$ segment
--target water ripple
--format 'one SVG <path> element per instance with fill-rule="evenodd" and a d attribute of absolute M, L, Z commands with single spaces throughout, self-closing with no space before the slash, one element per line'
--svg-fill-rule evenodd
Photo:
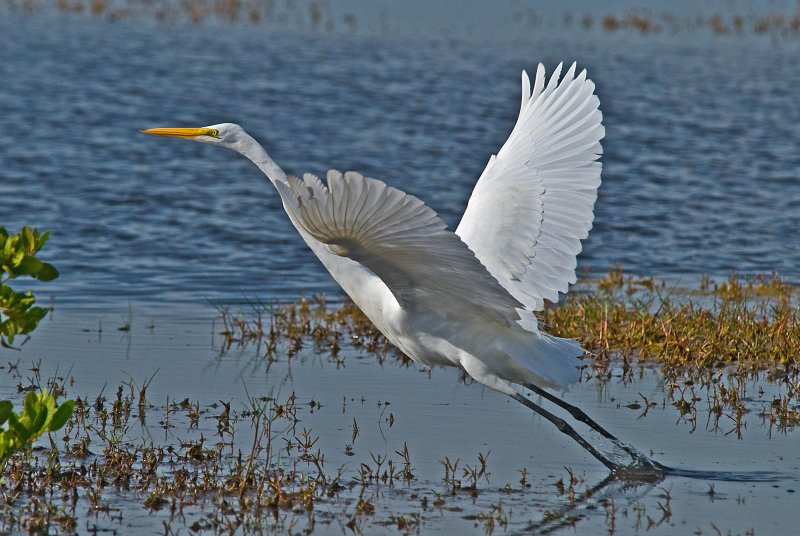
<path fill-rule="evenodd" d="M 5 47 L 0 74 L 5 143 L 0 144 L 0 205 L 3 225 L 12 229 L 26 223 L 54 229 L 46 256 L 62 269 L 63 277 L 46 288 L 63 303 L 102 307 L 135 299 L 173 303 L 239 298 L 244 294 L 292 298 L 301 292 L 336 291 L 335 285 L 297 237 L 274 194 L 254 167 L 237 155 L 196 144 L 140 136 L 139 127 L 240 121 L 289 172 L 323 174 L 329 167 L 360 170 L 424 198 L 451 225 L 456 225 L 473 185 L 491 152 L 496 152 L 512 127 L 518 104 L 518 71 L 543 60 L 551 68 L 557 60 L 577 58 L 597 83 L 606 125 L 604 180 L 597 206 L 595 227 L 580 258 L 580 266 L 596 275 L 619 263 L 632 271 L 672 277 L 777 271 L 793 279 L 800 275 L 799 225 L 800 107 L 796 107 L 796 89 L 800 84 L 800 57 L 795 50 L 740 40 L 688 38 L 641 40 L 633 36 L 600 36 L 603 42 L 591 42 L 569 35 L 535 36 L 524 46 L 473 47 L 470 43 L 420 43 L 362 38 L 274 35 L 247 28 L 207 29 L 98 23 L 94 21 L 9 16 L 0 21 Z"/>

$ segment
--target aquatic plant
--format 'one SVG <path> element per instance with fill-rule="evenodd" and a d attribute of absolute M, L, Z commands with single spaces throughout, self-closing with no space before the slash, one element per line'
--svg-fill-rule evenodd
<path fill-rule="evenodd" d="M 48 312 L 47 308 L 35 306 L 36 299 L 31 291 L 14 291 L 6 282 L 21 276 L 28 276 L 43 281 L 49 281 L 57 278 L 59 274 L 55 267 L 48 263 L 41 261 L 36 255 L 46 242 L 50 234 L 48 230 L 42 233 L 25 225 L 19 233 L 11 234 L 4 228 L 0 226 L 0 346 L 7 347 L 13 343 L 15 335 L 31 333 Z"/>
<path fill-rule="evenodd" d="M 28 334 L 33 331 L 48 312 L 47 308 L 35 306 L 36 299 L 31 291 L 23 292 L 14 290 L 5 283 L 22 275 L 45 281 L 56 279 L 59 274 L 55 267 L 38 259 L 36 255 L 49 238 L 49 231 L 40 232 L 25 225 L 19 233 L 11 234 L 4 228 L 0 226 L 0 346 L 9 347 L 13 343 L 15 335 Z M 69 400 L 58 406 L 55 396 L 44 391 L 37 392 L 31 391 L 25 396 L 22 413 L 18 414 L 13 411 L 13 404 L 7 400 L 0 401 L 0 472 L 9 460 L 17 451 L 29 449 L 42 434 L 62 428 L 72 413 L 73 401 Z"/>
<path fill-rule="evenodd" d="M 250 396 L 238 407 L 234 400 L 211 403 L 177 398 L 153 406 L 144 395 L 150 379 L 139 386 L 130 379 L 107 396 L 76 398 L 73 415 L 47 451 L 37 450 L 10 458 L 0 485 L 0 531 L 74 532 L 74 527 L 85 520 L 92 526 L 140 511 L 163 523 L 166 533 L 179 530 L 253 533 L 314 531 L 316 526 L 362 534 L 390 526 L 402 533 L 428 528 L 442 516 L 452 516 L 490 534 L 515 527 L 577 524 L 576 509 L 600 489 L 579 471 L 568 468 L 564 477 L 522 468 L 518 485 L 492 488 L 489 475 L 499 473 L 488 450 L 466 458 L 462 452 L 418 453 L 419 445 L 405 439 L 383 450 L 358 452 L 357 439 L 389 421 L 382 406 L 374 423 L 354 416 L 346 403 L 341 408 L 347 466 L 339 466 L 335 452 L 343 444 L 313 428 L 312 414 L 329 412 L 330 404 L 296 392 Z M 636 383 L 638 371 L 657 360 L 665 374 L 663 395 L 640 394 L 638 399 L 619 400 L 617 409 L 640 419 L 666 409 L 689 426 L 739 438 L 758 429 L 785 434 L 800 426 L 800 374 L 796 362 L 798 288 L 775 276 L 703 281 L 696 289 L 671 288 L 657 279 L 633 277 L 616 269 L 603 278 L 581 283 L 575 296 L 541 316 L 550 327 L 579 337 L 593 349 L 584 374 L 602 390 L 611 377 Z M 287 303 L 257 303 L 242 312 L 221 307 L 214 327 L 216 348 L 221 360 L 250 354 L 267 368 L 300 366 L 309 355 L 329 360 L 333 375 L 356 355 L 369 356 L 382 366 L 415 366 L 393 349 L 353 304 L 314 297 Z M 716 317 L 721 335 L 695 352 L 693 317 Z M 539 522 L 517 512 L 549 483 L 556 481 Z M 670 520 L 669 494 L 650 503 L 647 518 Z M 625 517 L 625 508 L 612 499 L 602 502 L 611 529 Z M 784 330 L 770 338 L 771 350 L 755 343 L 777 317 L 784 317 Z M 739 339 L 740 355 L 709 359 L 714 350 L 732 345 Z M 433 477 L 415 457 L 439 459 L 441 470 Z M 664 315 L 667 334 L 649 326 Z M 657 351 L 680 343 L 688 346 L 687 352 Z M 163 442 L 146 429 L 163 428 Z M 66 386 L 47 384 L 62 397 Z M 741 319 L 732 319 L 727 312 L 745 311 Z"/>
<path fill-rule="evenodd" d="M 761 275 L 745 279 L 735 275 L 715 283 L 706 277 L 697 288 L 668 287 L 661 279 L 626 276 L 623 269 L 614 269 L 602 278 L 584 282 L 557 305 L 548 307 L 540 316 L 540 321 L 555 335 L 578 339 L 590 353 L 592 367 L 602 368 L 619 361 L 626 367 L 634 363 L 657 363 L 669 370 L 685 367 L 700 369 L 732 365 L 744 371 L 794 370 L 800 357 L 800 289 L 775 275 Z M 214 330 L 222 337 L 219 347 L 220 352 L 252 344 L 263 345 L 266 359 L 275 359 L 282 348 L 290 358 L 310 342 L 316 352 L 328 352 L 334 360 L 340 359 L 340 347 L 346 343 L 374 354 L 383 362 L 387 356 L 395 356 L 401 365 L 409 365 L 409 359 L 391 345 L 351 301 L 330 304 L 324 297 L 315 296 L 286 304 L 253 304 L 251 313 L 218 308 L 221 327 Z"/>
<path fill-rule="evenodd" d="M 733 274 L 727 280 L 713 284 L 707 277 L 697 289 L 668 288 L 664 282 L 653 278 L 626 277 L 621 269 L 610 272 L 606 278 L 595 281 L 595 290 L 571 293 L 557 306 L 549 307 L 542 318 L 552 333 L 565 337 L 576 338 L 592 353 L 596 364 L 619 358 L 624 361 L 655 362 L 670 368 L 682 367 L 703 368 L 731 365 L 743 370 L 770 370 L 776 367 L 796 367 L 800 354 L 800 310 L 797 303 L 798 288 L 775 275 L 762 275 L 745 280 Z"/>
<path fill-rule="evenodd" d="M 316 0 L 148 0 L 0 0 L 0 9 L 24 14 L 54 12 L 69 16 L 82 16 L 111 22 L 137 20 L 155 20 L 159 22 L 198 24 L 223 22 L 229 24 L 270 25 L 281 28 L 291 27 L 312 32 L 355 34 L 369 30 L 369 25 L 359 20 L 359 15 L 336 3 Z M 643 36 L 664 33 L 707 31 L 716 36 L 766 35 L 781 38 L 800 36 L 800 10 L 777 6 L 771 11 L 748 10 L 705 14 L 692 12 L 684 13 L 658 12 L 644 8 L 629 9 L 625 11 L 572 13 L 568 9 L 561 14 L 560 21 L 563 26 L 569 27 L 579 23 L 585 31 L 599 29 L 609 33 L 632 32 Z M 513 18 L 515 24 L 525 27 L 538 27 L 548 24 L 540 9 L 520 5 L 515 8 Z M 392 21 L 387 17 L 380 27 L 385 30 Z"/>
<path fill-rule="evenodd" d="M 21 414 L 14 413 L 12 403 L 7 400 L 0 401 L 0 472 L 9 460 L 17 451 L 29 449 L 38 438 L 46 432 L 53 432 L 62 428 L 72 414 L 74 403 L 71 399 L 58 406 L 55 396 L 43 391 L 37 392 L 31 390 L 25 397 Z"/>
<path fill-rule="evenodd" d="M 697 395 L 695 385 L 708 392 L 704 399 L 713 411 L 709 428 L 718 428 L 720 416 L 735 422 L 737 435 L 741 435 L 748 380 L 761 376 L 785 386 L 785 394 L 763 405 L 759 414 L 783 433 L 800 425 L 800 367 L 796 366 L 800 357 L 800 289 L 775 275 L 761 275 L 744 279 L 736 275 L 715 283 L 705 277 L 696 288 L 668 287 L 663 280 L 628 276 L 622 269 L 614 269 L 601 279 L 584 281 L 558 305 L 547 308 L 539 319 L 553 334 L 578 339 L 589 352 L 583 378 L 588 379 L 593 371 L 598 382 L 608 378 L 612 367 L 621 366 L 627 382 L 640 366 L 658 365 L 669 380 L 669 402 L 695 427 Z M 382 365 L 389 359 L 401 366 L 411 366 L 411 360 L 390 344 L 353 303 L 331 304 L 322 296 L 287 304 L 255 304 L 250 314 L 220 307 L 221 338 L 220 353 L 254 344 L 267 360 L 296 356 L 308 344 L 317 353 L 327 354 L 338 367 L 345 364 L 344 345 L 373 354 Z M 646 414 L 655 402 L 644 398 L 624 406 Z"/>

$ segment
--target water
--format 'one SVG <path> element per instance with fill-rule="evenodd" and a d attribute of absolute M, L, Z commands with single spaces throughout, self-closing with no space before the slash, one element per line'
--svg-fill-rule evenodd
<path fill-rule="evenodd" d="M 156 406 L 144 412 L 135 410 L 126 437 L 134 444 L 177 445 L 204 434 L 209 446 L 215 443 L 219 401 L 229 402 L 235 411 L 249 408 L 247 398 L 270 394 L 282 400 L 296 392 L 299 421 L 296 431 L 281 432 L 273 442 L 282 445 L 307 429 L 318 440 L 314 447 L 325 455 L 325 470 L 332 475 L 341 467 L 343 485 L 356 478 L 361 464 L 375 465 L 373 455 L 401 463 L 397 452 L 407 445 L 416 479 L 408 483 L 368 485 L 365 494 L 376 504 L 375 514 L 362 517 L 364 534 L 395 533 L 390 517 L 422 515 L 422 533 L 484 533 L 484 525 L 473 516 L 489 514 L 501 500 L 508 523 L 506 531 L 497 525 L 495 533 L 524 533 L 531 527 L 568 535 L 577 529 L 543 521 L 544 513 L 565 510 L 581 534 L 654 534 L 715 533 L 712 524 L 723 533 L 787 534 L 793 532 L 797 518 L 792 514 L 800 484 L 800 458 L 795 431 L 785 434 L 760 415 L 782 389 L 760 377 L 744 381 L 745 412 L 739 434 L 731 410 L 724 411 L 717 422 L 710 412 L 711 392 L 696 384 L 693 391 L 680 376 L 674 384 L 699 398 L 692 412 L 682 416 L 672 404 L 679 397 L 656 371 L 645 367 L 624 378 L 621 370 L 611 368 L 608 381 L 594 377 L 571 387 L 566 397 L 627 442 L 666 465 L 694 476 L 673 476 L 653 485 L 608 484 L 586 502 L 570 505 L 566 492 L 559 492 L 557 481 L 570 482 L 566 467 L 580 480 L 575 486 L 576 496 L 604 481 L 607 470 L 571 440 L 518 403 L 478 385 L 465 386 L 454 372 L 402 366 L 390 357 L 382 365 L 376 355 L 343 345 L 343 366 L 309 347 L 290 360 L 279 349 L 277 361 L 268 363 L 252 344 L 220 354 L 220 339 L 209 324 L 135 315 L 127 332 L 116 330 L 128 318 L 97 320 L 96 315 L 72 315 L 66 319 L 57 314 L 22 348 L 19 379 L 7 371 L 0 374 L 0 398 L 7 398 L 30 372 L 28 368 L 42 357 L 42 376 L 68 373 L 70 394 L 93 401 L 102 390 L 111 404 L 118 385 L 149 383 L 147 399 Z M 146 495 L 120 491 L 110 484 L 102 499 L 113 509 L 110 516 L 87 511 L 85 501 L 78 504 L 79 526 L 161 532 L 170 510 L 150 511 L 142 505 Z M 351 515 L 361 488 L 357 485 L 315 505 L 317 534 L 340 534 Z M 470 481 L 460 471 L 477 465 L 479 453 L 487 457 L 488 478 L 479 479 L 477 493 L 449 493 L 441 460 L 460 461 L 458 477 L 465 487 Z M 197 400 L 202 411 L 199 428 L 189 435 L 179 411 L 170 418 L 175 428 L 162 428 L 166 401 Z M 253 432 L 246 421 L 238 423 L 237 447 L 248 453 Z M 206 514 L 189 506 L 173 527 L 189 526 Z M 305 527 L 306 514 L 282 512 Z M 656 404 L 646 412 L 642 406 L 644 398 Z M 527 470 L 526 487 L 520 483 L 522 468 Z M 309 411 L 310 399 L 323 407 Z M 721 372 L 718 379 L 727 385 L 727 373 Z M 361 430 L 353 440 L 353 422 Z"/>
<path fill-rule="evenodd" d="M 142 136 L 138 128 L 168 125 L 202 125 L 231 120 L 245 125 L 289 173 L 323 173 L 330 167 L 359 170 L 423 198 L 452 226 L 456 225 L 477 176 L 510 131 L 518 108 L 519 71 L 542 61 L 551 69 L 559 60 L 578 59 L 597 83 L 606 127 L 603 183 L 597 204 L 595 224 L 578 266 L 594 275 L 620 264 L 632 272 L 677 277 L 777 271 L 794 281 L 800 273 L 800 248 L 794 232 L 798 227 L 800 115 L 793 90 L 800 81 L 800 58 L 796 41 L 778 47 L 766 39 L 596 34 L 581 36 L 578 30 L 536 34 L 524 43 L 473 46 L 472 42 L 381 40 L 371 38 L 270 33 L 238 25 L 176 26 L 105 24 L 78 18 L 18 17 L 4 12 L 0 25 L 6 44 L 0 69 L 4 140 L 0 147 L 0 212 L 8 229 L 27 223 L 55 230 L 46 255 L 64 275 L 46 289 L 60 304 L 106 310 L 127 308 L 127 303 L 204 304 L 206 300 L 231 301 L 247 296 L 294 297 L 301 291 L 336 293 L 336 286 L 296 236 L 271 189 L 257 169 L 238 155 L 196 144 Z"/>
<path fill-rule="evenodd" d="M 206 405 L 221 399 L 244 405 L 243 386 L 256 393 L 275 387 L 324 402 L 324 411 L 304 417 L 333 457 L 329 464 L 356 463 L 342 454 L 354 416 L 364 428 L 353 459 L 367 462 L 371 452 L 392 454 L 407 440 L 419 477 L 410 489 L 384 490 L 378 518 L 418 509 L 411 495 L 434 497 L 441 489 L 442 457 L 459 458 L 470 464 L 488 450 L 491 477 L 477 501 L 464 496 L 452 499 L 465 515 L 442 509 L 426 515 L 425 531 L 482 530 L 465 513 L 485 512 L 501 498 L 512 511 L 511 530 L 520 531 L 565 502 L 552 487 L 569 466 L 591 486 L 605 478 L 604 469 L 545 423 L 495 393 L 458 384 L 455 373 L 376 365 L 373 357 L 350 354 L 343 370 L 309 351 L 288 371 L 282 363 L 266 370 L 252 349 L 219 358 L 212 331 L 213 303 L 295 298 L 302 293 L 326 292 L 338 299 L 338 289 L 291 228 L 271 187 L 251 164 L 235 154 L 197 144 L 142 136 L 138 128 L 238 122 L 260 140 L 288 173 L 323 173 L 330 167 L 359 170 L 421 197 L 454 227 L 489 154 L 498 150 L 513 124 L 519 101 L 519 70 L 576 58 L 597 83 L 606 127 L 603 184 L 597 204 L 595 226 L 578 261 L 585 273 L 598 275 L 619 264 L 631 271 L 678 280 L 775 271 L 795 282 L 799 275 L 800 111 L 795 102 L 800 80 L 798 43 L 736 36 L 607 34 L 598 30 L 584 35 L 578 26 L 506 40 L 411 38 L 300 34 L 239 25 L 165 26 L 146 22 L 111 24 L 79 18 L 0 14 L 2 142 L 0 146 L 0 224 L 12 230 L 26 224 L 54 230 L 43 256 L 61 269 L 62 278 L 35 289 L 57 309 L 19 354 L 23 370 L 42 358 L 44 375 L 71 369 L 74 396 L 91 396 L 132 377 L 141 382 L 157 371 L 149 395 L 154 402 L 191 396 Z M 631 443 L 666 464 L 684 469 L 774 475 L 769 481 L 735 482 L 672 477 L 658 487 L 615 491 L 617 533 L 671 534 L 699 531 L 766 534 L 791 532 L 800 470 L 794 434 L 773 434 L 756 414 L 779 387 L 761 382 L 767 391 L 749 402 L 748 426 L 742 440 L 728 428 L 694 430 L 667 402 L 642 418 L 624 406 L 644 395 L 660 402 L 665 396 L 661 376 L 648 370 L 635 384 L 589 382 L 573 388 L 567 397 Z M 579 529 L 590 534 L 609 530 L 607 512 L 598 502 L 579 512 Z M 160 520 L 121 499 L 135 525 L 161 529 Z M 517 486 L 522 467 L 530 471 L 531 491 L 506 494 L 503 485 Z M 663 503 L 664 488 L 671 494 L 672 516 L 660 522 Z M 4 375 L 0 398 L 14 396 L 15 381 Z M 388 400 L 397 423 L 389 428 L 380 402 Z M 115 330 L 130 321 L 129 333 Z"/>

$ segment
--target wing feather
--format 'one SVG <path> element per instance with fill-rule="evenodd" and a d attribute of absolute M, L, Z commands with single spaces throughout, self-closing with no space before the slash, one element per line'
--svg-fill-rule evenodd
<path fill-rule="evenodd" d="M 558 66 L 547 80 L 541 63 L 537 68 L 532 89 L 527 73 L 523 72 L 520 114 L 510 136 L 497 155 L 491 157 L 477 184 L 456 232 L 503 287 L 530 310 L 542 309 L 545 300 L 558 301 L 558 292 L 566 292 L 569 284 L 575 282 L 576 256 L 581 250 L 581 240 L 587 237 L 593 221 L 593 209 L 600 183 L 603 125 L 594 83 L 587 78 L 585 69 L 577 74 L 574 62 L 561 78 L 562 64 Z"/>
<path fill-rule="evenodd" d="M 359 263 L 382 279 L 401 305 L 410 311 L 423 310 L 427 312 L 446 311 L 448 316 L 478 314 L 484 319 L 503 325 L 515 323 L 535 326 L 535 320 L 527 316 L 522 303 L 510 295 L 487 270 L 458 236 L 449 230 L 436 213 L 417 198 L 391 187 L 380 181 L 351 172 L 344 174 L 331 170 L 327 176 L 328 186 L 308 188 L 312 180 L 287 177 L 286 183 L 277 183 L 287 211 L 301 230 L 325 245 L 330 253 Z"/>

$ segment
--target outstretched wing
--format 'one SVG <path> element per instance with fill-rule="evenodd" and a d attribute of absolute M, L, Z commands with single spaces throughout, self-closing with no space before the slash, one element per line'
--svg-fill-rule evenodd
<path fill-rule="evenodd" d="M 575 282 L 576 257 L 592 225 L 594 204 L 600 182 L 601 164 L 598 160 L 602 152 L 600 141 L 604 135 L 598 97 L 594 94 L 594 83 L 586 78 L 585 69 L 576 77 L 573 63 L 559 84 L 560 64 L 545 85 L 545 68 L 539 64 L 532 93 L 527 73 L 522 73 L 522 102 L 519 118 L 510 136 L 497 155 L 492 157 L 478 181 L 456 232 L 504 288 L 530 310 L 543 309 L 545 299 L 556 303 L 559 292 L 566 292 L 569 284 Z"/>
<path fill-rule="evenodd" d="M 327 246 L 329 253 L 356 261 L 378 276 L 387 286 L 401 305 L 408 310 L 444 311 L 449 317 L 479 313 L 488 320 L 505 325 L 520 321 L 521 304 L 498 283 L 457 235 L 450 231 L 436 213 L 417 198 L 391 187 L 380 181 L 349 172 L 343 175 L 337 171 L 328 171 L 327 188 L 313 175 L 305 175 L 303 179 L 288 177 L 286 183 L 277 183 L 287 210 L 294 221 L 302 230 Z"/>

